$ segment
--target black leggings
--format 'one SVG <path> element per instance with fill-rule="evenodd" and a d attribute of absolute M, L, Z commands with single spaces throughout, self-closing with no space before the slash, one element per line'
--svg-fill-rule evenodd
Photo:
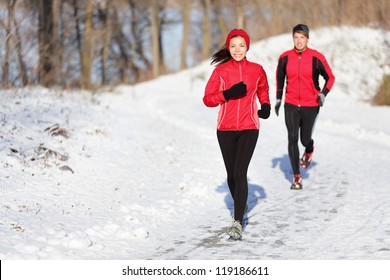
<path fill-rule="evenodd" d="M 308 152 L 312 152 L 314 143 L 312 136 L 316 119 L 319 112 L 319 107 L 300 107 L 289 104 L 285 104 L 285 122 L 287 127 L 288 133 L 288 152 L 290 160 L 294 175 L 300 174 L 300 162 L 298 142 L 300 131 L 300 138 L 302 145 L 306 148 L 305 151 Z"/>
<path fill-rule="evenodd" d="M 240 221 L 241 225 L 242 225 L 248 194 L 248 190 L 247 173 L 250 161 L 252 156 L 258 139 L 259 131 L 257 130 L 229 131 L 219 131 L 218 129 L 217 134 L 219 145 L 221 150 L 227 173 L 227 181 L 234 203 L 234 219 Z"/>

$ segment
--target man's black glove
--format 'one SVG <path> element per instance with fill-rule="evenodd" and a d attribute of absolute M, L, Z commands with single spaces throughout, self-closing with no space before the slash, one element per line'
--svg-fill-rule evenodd
<path fill-rule="evenodd" d="M 275 112 L 278 117 L 279 114 L 279 110 L 281 106 L 281 99 L 277 99 L 276 101 L 275 108 Z"/>
<path fill-rule="evenodd" d="M 270 112 L 271 108 L 269 104 L 265 103 L 261 105 L 261 110 L 258 110 L 258 117 L 263 119 L 267 119 L 270 115 Z"/>
<path fill-rule="evenodd" d="M 224 98 L 227 100 L 243 95 L 247 93 L 247 89 L 246 84 L 244 84 L 241 80 L 241 82 L 234 85 L 231 88 L 224 91 L 223 92 Z"/>
<path fill-rule="evenodd" d="M 319 93 L 318 96 L 318 102 L 320 106 L 323 106 L 325 101 L 325 97 L 326 97 L 324 93 Z"/>

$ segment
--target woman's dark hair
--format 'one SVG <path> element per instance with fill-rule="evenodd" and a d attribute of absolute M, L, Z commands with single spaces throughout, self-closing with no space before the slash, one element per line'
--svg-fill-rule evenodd
<path fill-rule="evenodd" d="M 229 52 L 226 48 L 226 45 L 223 45 L 217 52 L 212 55 L 211 60 L 211 65 L 213 65 L 217 66 L 224 63 L 228 61 L 232 58 Z"/>

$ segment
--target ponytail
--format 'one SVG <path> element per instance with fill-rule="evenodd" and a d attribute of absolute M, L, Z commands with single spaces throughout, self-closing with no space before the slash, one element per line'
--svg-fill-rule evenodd
<path fill-rule="evenodd" d="M 232 58 L 229 52 L 226 48 L 226 45 L 223 45 L 217 52 L 212 55 L 210 64 L 213 65 L 217 66 L 224 63 L 228 61 Z"/>

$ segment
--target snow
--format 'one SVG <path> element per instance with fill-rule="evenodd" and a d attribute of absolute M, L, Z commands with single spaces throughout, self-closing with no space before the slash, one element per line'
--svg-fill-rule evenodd
<path fill-rule="evenodd" d="M 195 68 L 132 86 L 119 86 L 111 90 L 94 93 L 81 91 L 65 92 L 36 87 L 0 91 L 0 202 L 0 258 L 6 260 L 296 260 L 390 260 L 390 193 L 389 188 L 390 144 L 390 107 L 373 106 L 369 101 L 374 95 L 384 74 L 390 72 L 389 32 L 368 28 L 330 27 L 312 31 L 309 45 L 325 54 L 336 76 L 335 86 L 328 96 L 317 120 L 314 135 L 316 145 L 313 166 L 303 172 L 304 191 L 291 191 L 289 187 L 292 175 L 287 154 L 287 140 L 283 111 L 278 118 L 273 111 L 270 119 L 262 120 L 259 139 L 249 170 L 248 222 L 241 242 L 227 242 L 226 230 L 232 219 L 232 201 L 227 188 L 225 170 L 216 137 L 217 108 L 206 108 L 202 102 L 205 84 L 213 69 L 207 61 Z M 279 54 L 292 46 L 291 34 L 286 34 L 251 44 L 248 58 L 263 65 L 269 78 L 271 103 L 275 102 L 275 69 Z"/>

